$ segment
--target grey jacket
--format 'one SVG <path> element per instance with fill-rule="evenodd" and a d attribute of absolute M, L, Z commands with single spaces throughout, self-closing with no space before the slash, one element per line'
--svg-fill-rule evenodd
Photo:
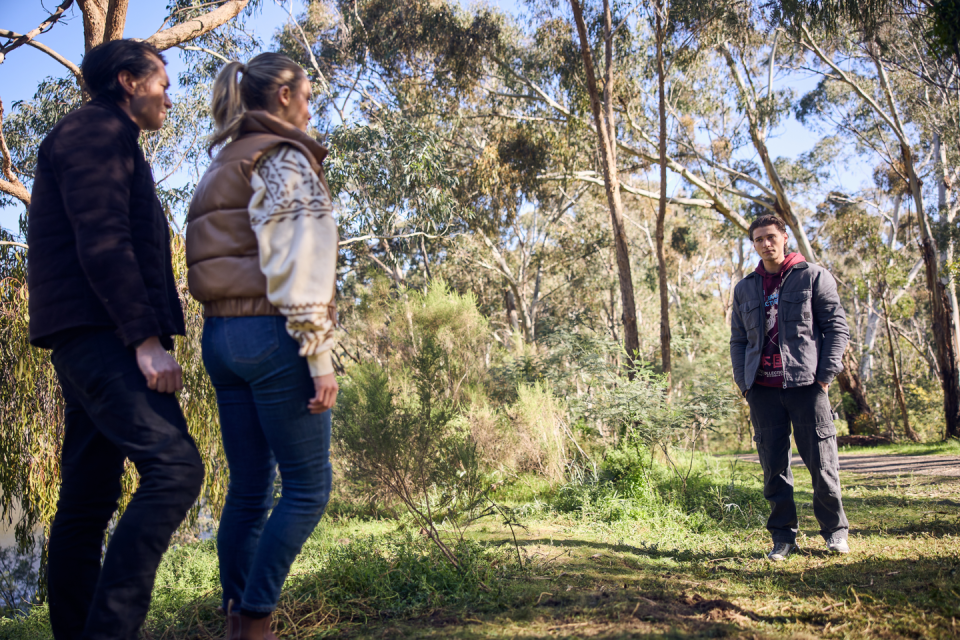
<path fill-rule="evenodd" d="M 842 369 L 841 359 L 849 338 L 849 330 L 833 277 L 825 268 L 802 261 L 784 274 L 779 297 L 778 316 L 781 356 L 784 369 L 784 388 L 806 386 L 818 381 L 829 384 Z M 731 327 L 730 351 L 735 381 L 741 391 L 745 393 L 753 384 L 759 367 L 765 328 L 763 302 L 763 278 L 753 271 L 737 284 L 734 294 Z"/>

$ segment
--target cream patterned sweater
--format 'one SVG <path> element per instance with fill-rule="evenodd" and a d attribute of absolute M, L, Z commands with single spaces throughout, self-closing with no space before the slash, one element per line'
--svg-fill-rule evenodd
<path fill-rule="evenodd" d="M 260 267 L 267 279 L 269 300 L 286 318 L 287 332 L 300 343 L 300 356 L 306 356 L 312 377 L 333 373 L 332 354 L 336 321 L 335 293 L 338 233 L 331 196 L 325 182 L 320 178 L 300 151 L 289 145 L 281 145 L 260 159 L 251 176 L 251 184 L 254 190 L 248 208 L 251 224 L 259 244 Z"/>

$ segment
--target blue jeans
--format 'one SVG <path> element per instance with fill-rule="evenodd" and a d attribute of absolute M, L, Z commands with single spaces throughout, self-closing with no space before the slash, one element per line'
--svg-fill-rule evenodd
<path fill-rule="evenodd" d="M 202 347 L 204 363 L 216 390 L 224 447 L 231 475 L 217 539 L 224 608 L 232 599 L 235 609 L 259 615 L 273 612 L 292 563 L 321 518 L 328 501 L 332 477 L 329 453 L 331 422 L 330 411 L 313 415 L 306 408 L 315 391 L 306 360 L 298 354 L 298 343 L 285 331 L 285 318 L 278 316 L 209 317 L 205 320 Z M 274 507 L 274 482 L 278 466 L 282 481 L 282 496 Z"/>

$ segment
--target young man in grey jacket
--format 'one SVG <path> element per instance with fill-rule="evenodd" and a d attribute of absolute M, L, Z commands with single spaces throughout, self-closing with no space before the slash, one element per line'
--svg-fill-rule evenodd
<path fill-rule="evenodd" d="M 814 513 L 830 553 L 848 553 L 848 522 L 842 506 L 834 416 L 828 397 L 828 386 L 842 369 L 841 359 L 850 335 L 834 278 L 826 269 L 806 262 L 800 253 L 786 253 L 788 234 L 781 218 L 765 214 L 750 224 L 749 235 L 762 259 L 756 270 L 736 285 L 733 301 L 730 348 L 735 381 L 748 403 L 764 479 L 764 494 L 772 509 L 766 526 L 772 535 L 773 549 L 766 556 L 773 561 L 782 561 L 795 549 L 798 521 L 793 494 L 790 433 L 792 424 L 797 448 L 812 477 Z"/>

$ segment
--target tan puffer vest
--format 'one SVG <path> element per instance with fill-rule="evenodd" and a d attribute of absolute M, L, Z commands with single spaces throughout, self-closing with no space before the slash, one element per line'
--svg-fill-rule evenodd
<path fill-rule="evenodd" d="M 324 182 L 321 164 L 327 153 L 325 148 L 302 131 L 264 111 L 250 111 L 244 115 L 237 138 L 219 152 L 197 186 L 189 208 L 185 238 L 189 290 L 192 296 L 203 304 L 205 317 L 231 316 L 282 315 L 267 299 L 267 281 L 260 269 L 257 238 L 250 224 L 248 205 L 253 193 L 251 177 L 255 165 L 263 155 L 281 144 L 288 144 L 300 149 Z"/>

